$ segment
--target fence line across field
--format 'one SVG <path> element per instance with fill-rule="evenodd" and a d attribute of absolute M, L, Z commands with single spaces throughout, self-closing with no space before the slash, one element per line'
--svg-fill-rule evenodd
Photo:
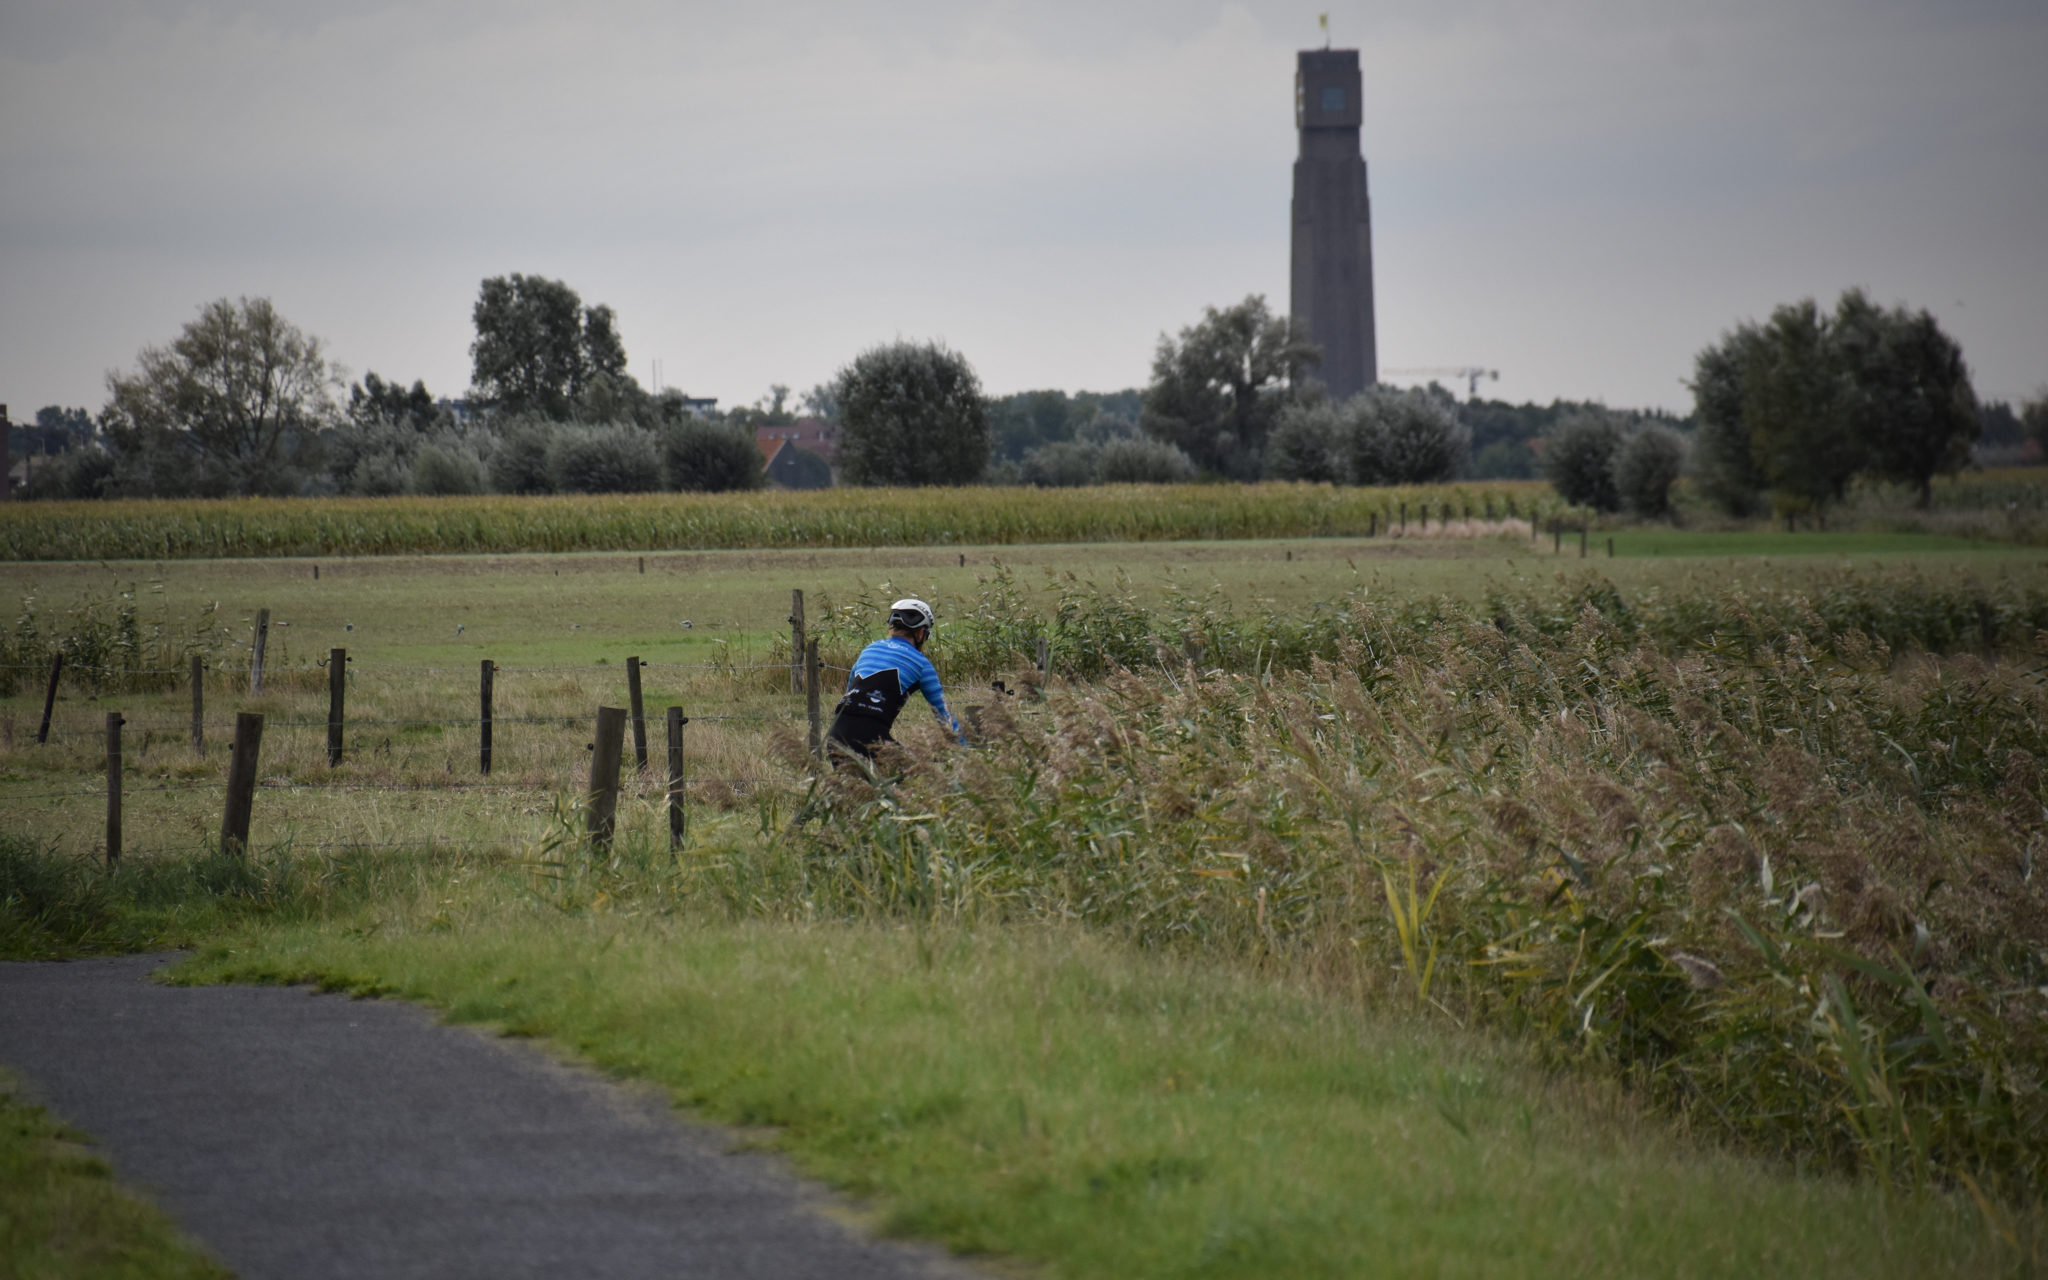
<path fill-rule="evenodd" d="M 593 848 L 609 847 L 615 832 L 626 730 L 631 725 L 637 771 L 644 775 L 650 765 L 639 659 L 629 656 L 626 667 L 631 708 L 598 707 L 586 804 L 586 838 Z M 223 853 L 247 854 L 257 791 L 332 791 L 393 790 L 347 783 L 262 785 L 258 765 L 266 718 L 260 712 L 237 712 L 224 791 L 218 847 Z M 105 720 L 106 861 L 117 866 L 123 854 L 123 795 L 208 790 L 201 785 L 167 784 L 130 791 L 124 787 L 122 728 L 128 723 L 121 711 L 108 711 Z M 678 705 L 664 709 L 667 735 L 665 796 L 671 848 L 680 849 L 687 840 L 687 776 L 684 731 L 689 719 Z M 337 647 L 329 655 L 330 714 L 326 721 L 279 721 L 279 728 L 324 728 L 328 735 L 328 767 L 338 768 L 346 758 L 346 651 Z M 481 729 L 480 770 L 488 776 L 492 762 L 491 730 L 497 722 L 490 709 L 496 665 L 487 658 L 479 664 L 481 715 L 475 718 L 389 722 L 402 725 L 476 725 Z M 821 710 L 822 669 L 815 638 L 804 647 L 804 688 L 811 753 L 822 757 Z M 196 660 L 192 666 L 194 706 L 192 741 L 195 751 L 204 752 L 203 668 Z M 542 789 L 483 784 L 447 784 L 405 789 L 414 792 L 486 789 L 502 794 L 532 794 Z M 38 742 L 45 745 L 62 657 L 55 661 Z M 726 714 L 702 718 L 708 722 L 767 722 L 791 719 L 783 716 Z M 88 791 L 10 797 L 17 800 L 73 798 Z M 568 717 L 519 717 L 521 721 L 568 725 L 576 722 Z M 261 691 L 260 655 L 251 673 L 251 694 Z"/>
<path fill-rule="evenodd" d="M 782 671 L 788 668 L 783 662 L 761 663 L 683 663 L 643 661 L 642 668 L 668 670 L 697 670 L 719 672 Z M 570 666 L 497 666 L 499 674 L 550 674 L 619 671 L 619 667 L 608 662 Z M 73 672 L 88 672 L 104 675 L 136 675 L 162 678 L 182 675 L 178 668 L 121 668 L 67 662 L 64 669 Z M 450 673 L 473 671 L 474 667 L 391 663 L 379 663 L 374 669 L 378 672 L 427 672 Z M 0 670 L 46 672 L 48 664 L 16 664 L 0 664 Z M 227 672 L 226 668 L 208 667 L 209 673 Z M 325 668 L 326 660 L 319 660 L 315 668 Z"/>
<path fill-rule="evenodd" d="M 364 673 L 341 646 L 315 665 L 327 669 L 329 702 L 327 718 L 266 721 L 264 713 L 237 711 L 225 779 L 219 849 L 246 853 L 257 792 L 468 791 L 531 795 L 551 789 L 477 782 L 393 787 L 358 783 L 263 783 L 258 766 L 264 731 L 325 730 L 328 768 L 340 768 L 349 756 L 348 729 L 473 728 L 478 731 L 478 773 L 491 775 L 498 726 L 573 727 L 584 722 L 576 716 L 495 715 L 496 678 L 500 675 L 576 672 L 626 677 L 628 707 L 597 707 L 586 808 L 586 837 L 594 847 L 608 846 L 614 833 L 626 735 L 630 728 L 635 769 L 644 777 L 651 771 L 643 677 L 647 670 L 782 671 L 785 664 L 648 663 L 629 655 L 622 668 L 605 662 L 569 667 L 504 667 L 482 658 L 477 667 L 378 665 L 377 673 L 477 671 L 477 716 L 348 719 L 347 693 Z M 666 730 L 666 800 L 672 848 L 681 848 L 687 836 L 685 727 L 694 719 L 700 724 L 805 722 L 810 755 L 824 759 L 824 683 L 828 673 L 851 675 L 850 669 L 821 661 L 818 637 L 807 633 L 803 593 L 793 589 L 789 616 L 791 692 L 805 698 L 802 714 L 738 713 L 687 716 L 679 705 L 668 705 L 661 714 Z M 210 790 L 219 783 L 168 784 L 139 788 L 125 788 L 123 728 L 132 722 L 119 710 L 105 714 L 104 745 L 107 861 L 112 866 L 122 857 L 122 796 Z M 188 734 L 193 752 L 204 757 L 210 725 L 204 708 L 208 663 L 192 654 L 187 672 L 192 699 Z M 258 610 L 247 673 L 249 695 L 261 696 L 271 611 Z M 58 687 L 67 663 L 61 650 L 53 657 L 37 737 L 37 745 L 48 745 Z M 78 665 L 72 672 L 175 677 L 175 672 Z M 87 790 L 11 796 L 11 800 L 67 799 L 94 794 Z M 1049 668 L 1049 638 L 1038 638 L 1035 662 L 1042 673 Z M 153 725 L 142 736 L 145 753 L 155 732 Z"/>

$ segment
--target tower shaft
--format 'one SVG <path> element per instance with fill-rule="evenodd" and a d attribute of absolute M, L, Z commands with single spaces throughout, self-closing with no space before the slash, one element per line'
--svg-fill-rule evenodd
<path fill-rule="evenodd" d="M 1360 149 L 1361 81 L 1357 50 L 1313 50 L 1299 53 L 1295 97 L 1300 149 L 1293 175 L 1290 315 L 1324 351 L 1319 375 L 1333 398 L 1344 399 L 1377 382 L 1370 216 L 1366 166 Z"/>

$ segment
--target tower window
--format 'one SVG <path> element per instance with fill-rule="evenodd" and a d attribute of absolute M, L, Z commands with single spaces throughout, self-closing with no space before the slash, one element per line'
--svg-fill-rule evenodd
<path fill-rule="evenodd" d="M 1341 113 L 1345 108 L 1345 92 L 1342 86 L 1325 86 L 1321 92 L 1321 110 L 1326 113 Z"/>

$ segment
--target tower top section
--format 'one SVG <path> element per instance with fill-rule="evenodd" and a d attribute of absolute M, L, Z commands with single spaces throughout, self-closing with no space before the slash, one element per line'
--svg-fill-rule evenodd
<path fill-rule="evenodd" d="M 1357 49 L 1299 51 L 1296 81 L 1296 123 L 1300 130 L 1335 128 L 1357 130 L 1362 125 L 1360 65 Z"/>

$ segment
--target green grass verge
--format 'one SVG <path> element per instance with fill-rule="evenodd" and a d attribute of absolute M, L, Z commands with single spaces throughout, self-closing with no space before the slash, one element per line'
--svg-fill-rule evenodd
<path fill-rule="evenodd" d="M 165 1214 L 116 1186 L 106 1163 L 41 1108 L 21 1099 L 12 1080 L 0 1073 L 0 1274 L 25 1280 L 62 1280 L 90 1278 L 223 1280 L 230 1274 L 183 1239 Z"/>
<path fill-rule="evenodd" d="M 402 912 L 252 933 L 207 950 L 177 980 L 314 981 L 337 990 L 403 995 L 442 1007 L 451 1018 L 549 1038 L 617 1074 L 653 1080 L 713 1119 L 758 1127 L 806 1171 L 873 1200 L 885 1231 L 936 1238 L 957 1250 L 1041 1261 L 1063 1276 L 1676 1276 L 1984 1274 L 2014 1260 L 1965 1203 L 1938 1194 L 1912 1198 L 1686 1145 L 1611 1090 L 1545 1078 L 1508 1048 L 1223 966 L 1134 951 L 1082 931 L 1017 928 L 929 931 L 879 925 L 741 924 L 537 909 L 475 893 L 475 881 Z"/>
<path fill-rule="evenodd" d="M 1616 556 L 1707 557 L 1857 557 L 1920 554 L 1951 554 L 2016 549 L 1989 541 L 1931 533 L 1858 531 L 1841 532 L 1707 531 L 1655 527 L 1623 530 L 1610 534 L 1593 532 L 1589 551 L 1604 556 L 1606 538 L 1613 538 Z M 1576 536 L 1567 534 L 1570 551 L 1576 553 Z"/>

